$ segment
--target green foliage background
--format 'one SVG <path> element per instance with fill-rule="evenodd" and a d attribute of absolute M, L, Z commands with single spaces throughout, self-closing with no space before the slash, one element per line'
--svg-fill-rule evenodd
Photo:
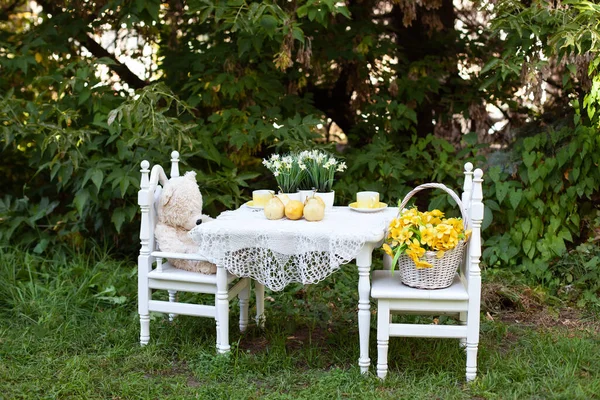
<path fill-rule="evenodd" d="M 556 287 L 577 282 L 589 296 L 599 293 L 599 263 L 586 262 L 584 269 L 565 273 L 556 262 L 581 243 L 593 245 L 598 233 L 600 139 L 598 125 L 598 4 L 586 1 L 476 2 L 472 8 L 459 8 L 450 1 L 397 2 L 312 0 L 291 2 L 110 0 L 91 2 L 38 1 L 35 11 L 27 1 L 0 2 L 0 125 L 2 152 L 0 163 L 4 192 L 0 198 L 0 243 L 29 246 L 37 253 L 52 251 L 60 244 L 81 247 L 88 238 L 114 246 L 115 251 L 134 257 L 137 250 L 139 164 L 143 159 L 167 164 L 171 149 L 180 151 L 184 167 L 197 170 L 209 215 L 243 204 L 253 188 L 276 187 L 260 161 L 273 152 L 319 147 L 340 153 L 350 168 L 334 185 L 338 205 L 348 203 L 357 190 L 377 189 L 388 202 L 395 203 L 415 185 L 436 180 L 459 189 L 463 162 L 471 161 L 484 169 L 486 208 L 484 265 L 490 268 L 507 268 Z M 139 77 L 118 60 L 122 53 L 141 58 L 146 43 L 151 47 L 150 64 Z M 135 46 L 102 45 L 101 36 L 113 32 L 136 38 Z M 494 122 L 485 107 L 496 104 L 509 124 L 489 135 Z M 434 194 L 429 206 L 451 208 L 443 194 Z M 336 143 L 332 121 L 344 132 L 346 140 Z M 475 69 L 465 77 L 457 65 Z M 548 88 L 544 101 L 540 93 L 542 83 Z M 469 133 L 459 127 L 461 118 Z"/>

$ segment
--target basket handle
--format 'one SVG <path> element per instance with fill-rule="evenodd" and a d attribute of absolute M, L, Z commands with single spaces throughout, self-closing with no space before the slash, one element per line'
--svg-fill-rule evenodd
<path fill-rule="evenodd" d="M 460 210 L 462 218 L 465 231 L 468 229 L 469 222 L 464 209 L 462 202 L 456 193 L 452 190 L 447 187 L 443 184 L 437 183 L 426 183 L 416 187 L 407 194 L 402 201 L 398 208 L 398 214 L 397 218 L 399 217 L 402 211 L 408 202 L 412 197 L 416 193 L 425 189 L 439 189 L 443 190 L 454 199 L 458 206 Z"/>

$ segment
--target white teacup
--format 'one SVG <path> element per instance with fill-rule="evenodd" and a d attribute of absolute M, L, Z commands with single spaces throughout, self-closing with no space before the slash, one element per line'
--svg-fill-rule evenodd
<path fill-rule="evenodd" d="M 270 190 L 262 189 L 264 190 L 254 190 L 252 193 L 253 205 L 256 207 L 264 207 L 269 200 L 274 197 L 274 191 Z"/>
<path fill-rule="evenodd" d="M 374 191 L 363 191 L 361 192 L 357 192 L 356 196 L 357 204 L 357 208 L 376 208 L 379 204 L 379 193 Z"/>

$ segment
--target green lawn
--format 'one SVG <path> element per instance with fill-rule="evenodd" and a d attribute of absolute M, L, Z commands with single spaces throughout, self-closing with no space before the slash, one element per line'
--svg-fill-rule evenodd
<path fill-rule="evenodd" d="M 435 340 L 392 338 L 390 345 L 390 373 L 383 383 L 375 377 L 376 350 L 374 322 L 371 335 L 372 372 L 365 377 L 357 370 L 358 340 L 356 316 L 356 271 L 352 265 L 316 286 L 291 286 L 281 293 L 268 293 L 266 329 L 262 331 L 252 324 L 244 335 L 236 331 L 237 304 L 232 304 L 231 325 L 232 353 L 228 356 L 217 356 L 214 349 L 215 333 L 214 322 L 209 319 L 181 316 L 173 324 L 157 313 L 151 324 L 151 343 L 146 347 L 140 348 L 136 302 L 136 274 L 133 264 L 119 263 L 94 252 L 85 256 L 71 254 L 45 259 L 8 249 L 0 249 L 0 398 L 163 399 L 167 398 L 236 399 L 323 399 L 336 398 L 369 399 L 464 399 L 585 399 L 598 398 L 600 391 L 600 346 L 597 317 L 582 318 L 579 312 L 554 316 L 539 306 L 504 313 L 501 309 L 482 318 L 478 380 L 467 386 L 464 381 L 465 358 L 456 340 Z"/>

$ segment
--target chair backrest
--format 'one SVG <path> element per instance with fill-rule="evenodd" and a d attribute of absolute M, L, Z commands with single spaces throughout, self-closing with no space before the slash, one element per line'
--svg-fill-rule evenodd
<path fill-rule="evenodd" d="M 141 211 L 140 241 L 141 245 L 140 254 L 150 254 L 157 249 L 154 233 L 157 220 L 157 212 L 156 205 L 160 196 L 163 187 L 168 179 L 162 166 L 158 164 L 154 165 L 150 171 L 150 164 L 147 160 L 141 161 L 141 178 L 140 189 L 138 193 L 138 201 Z M 171 153 L 171 165 L 170 176 L 171 178 L 180 176 L 179 169 L 179 154 L 176 150 Z"/>
<path fill-rule="evenodd" d="M 460 273 L 464 278 L 468 288 L 471 283 L 480 284 L 480 270 L 479 266 L 481 253 L 481 226 L 483 221 L 484 211 L 482 187 L 483 178 L 482 180 L 483 173 L 481 169 L 477 169 L 473 172 L 473 164 L 469 162 L 465 164 L 465 169 L 464 173 L 465 177 L 461 201 L 462 201 L 465 212 L 469 219 L 469 229 L 471 229 L 471 238 L 468 243 L 465 260 L 460 268 Z"/>

